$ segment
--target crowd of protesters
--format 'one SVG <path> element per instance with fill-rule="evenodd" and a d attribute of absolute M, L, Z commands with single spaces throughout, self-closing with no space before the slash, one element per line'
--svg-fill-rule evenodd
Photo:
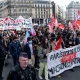
<path fill-rule="evenodd" d="M 30 65 L 35 68 L 37 71 L 38 69 L 38 77 L 41 79 L 43 79 L 42 75 L 43 73 L 43 69 L 44 71 L 45 79 L 48 80 L 49 80 L 48 75 L 48 71 L 47 60 L 48 52 L 49 54 L 52 50 L 54 51 L 58 41 L 61 35 L 62 37 L 62 39 L 61 48 L 65 49 L 66 48 L 72 47 L 76 45 L 80 44 L 80 31 L 78 30 L 74 30 L 76 29 L 72 30 L 68 28 L 70 27 L 65 27 L 65 29 L 63 30 L 59 28 L 59 27 L 55 29 L 53 27 L 53 33 L 49 33 L 49 31 L 48 27 L 35 27 L 36 35 L 37 36 L 32 36 L 29 29 L 28 28 L 30 35 L 31 36 L 27 38 L 27 41 L 25 45 L 23 42 L 23 40 L 25 36 L 26 30 L 24 29 L 20 31 L 12 30 L 2 31 L 1 29 L 0 34 L 0 78 L 1 80 L 3 79 L 2 75 L 3 69 L 4 64 L 6 66 L 8 65 L 8 61 L 7 60 L 9 55 L 13 56 L 12 57 L 14 66 L 15 66 L 20 63 L 20 59 L 22 59 L 19 57 L 23 56 L 25 57 L 23 53 L 21 55 L 21 52 L 23 52 L 27 54 L 27 57 L 25 58 L 28 58 L 28 64 L 32 64 Z M 20 78 L 16 79 L 16 76 L 12 76 L 12 77 L 9 76 L 13 74 L 9 74 L 12 73 L 10 72 L 8 75 L 8 76 L 7 80 L 25 80 L 25 79 L 28 80 L 36 80 L 36 74 L 34 76 L 35 79 L 32 78 L 32 79 L 27 78 L 23 79 Z M 16 70 L 12 70 L 12 72 L 13 73 Z M 34 73 L 36 73 L 35 71 L 34 71 L 33 69 Z M 71 69 L 72 71 L 74 70 L 72 69 Z M 12 78 L 14 77 L 14 79 Z"/>

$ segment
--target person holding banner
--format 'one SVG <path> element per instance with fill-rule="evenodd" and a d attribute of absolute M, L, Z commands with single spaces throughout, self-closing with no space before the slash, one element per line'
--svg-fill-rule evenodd
<path fill-rule="evenodd" d="M 43 68 L 45 71 L 45 79 L 48 80 L 49 80 L 48 77 L 48 72 L 47 59 L 47 55 L 49 52 L 49 48 L 48 39 L 44 37 L 42 40 L 43 41 L 39 43 L 38 54 L 38 55 L 40 59 L 40 63 L 39 74 L 39 78 L 42 79 L 44 78 L 42 78 Z"/>
<path fill-rule="evenodd" d="M 78 31 L 77 36 L 75 39 L 75 45 L 76 45 L 80 44 L 80 31 L 79 33 Z"/>
<path fill-rule="evenodd" d="M 62 43 L 61 45 L 62 41 L 61 40 L 60 45 L 58 41 L 57 43 L 57 40 L 55 36 L 51 38 L 51 51 L 53 51 L 54 53 L 54 51 L 62 48 Z M 59 78 L 63 76 L 61 75 L 56 76 L 59 77 Z M 57 46 L 60 46 L 58 49 Z M 60 40 L 59 39 L 59 41 L 60 41 Z M 54 63 L 53 62 L 53 64 L 54 64 Z"/>
<path fill-rule="evenodd" d="M 72 47 L 75 46 L 74 41 L 74 37 L 73 33 L 68 33 L 65 46 L 66 46 L 66 48 Z M 74 72 L 74 69 L 70 69 L 70 71 Z"/>
<path fill-rule="evenodd" d="M 73 33 L 68 33 L 65 45 L 66 48 L 73 47 L 74 45 L 74 37 Z"/>

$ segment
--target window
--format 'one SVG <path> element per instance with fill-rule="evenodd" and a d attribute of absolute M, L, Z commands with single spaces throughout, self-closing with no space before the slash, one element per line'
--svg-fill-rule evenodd
<path fill-rule="evenodd" d="M 38 17 L 40 18 L 40 13 Z"/>
<path fill-rule="evenodd" d="M 28 9 L 25 9 L 25 13 L 27 10 Z"/>
<path fill-rule="evenodd" d="M 41 4 L 39 4 L 39 7 L 41 7 Z"/>
<path fill-rule="evenodd" d="M 21 9 L 19 9 L 19 12 L 21 12 Z"/>
<path fill-rule="evenodd" d="M 22 9 L 22 12 L 24 12 L 24 9 Z"/>
<path fill-rule="evenodd" d="M 17 12 L 17 9 L 14 8 L 14 12 Z"/>
<path fill-rule="evenodd" d="M 36 7 L 38 7 L 38 4 L 36 4 Z"/>

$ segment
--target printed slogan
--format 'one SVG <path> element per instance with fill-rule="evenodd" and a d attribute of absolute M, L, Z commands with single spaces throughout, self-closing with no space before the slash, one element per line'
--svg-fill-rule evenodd
<path fill-rule="evenodd" d="M 66 70 L 68 70 L 76 66 L 79 66 L 80 64 L 80 45 L 76 45 L 78 46 L 75 46 L 71 48 L 62 49 L 54 51 L 53 51 L 50 53 L 49 54 L 47 58 L 49 59 L 47 59 L 48 61 L 48 68 L 49 76 L 52 77 L 53 77 L 60 74 Z"/>

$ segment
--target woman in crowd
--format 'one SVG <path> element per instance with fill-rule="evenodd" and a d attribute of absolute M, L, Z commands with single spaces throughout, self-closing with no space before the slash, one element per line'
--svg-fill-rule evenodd
<path fill-rule="evenodd" d="M 40 56 L 40 63 L 39 76 L 40 79 L 44 79 L 42 78 L 43 68 L 45 72 L 45 79 L 48 80 L 49 80 L 48 77 L 48 72 L 47 59 L 47 55 L 49 52 L 49 46 L 48 39 L 45 37 L 44 36 L 41 43 L 39 43 L 38 54 L 39 58 Z"/>

